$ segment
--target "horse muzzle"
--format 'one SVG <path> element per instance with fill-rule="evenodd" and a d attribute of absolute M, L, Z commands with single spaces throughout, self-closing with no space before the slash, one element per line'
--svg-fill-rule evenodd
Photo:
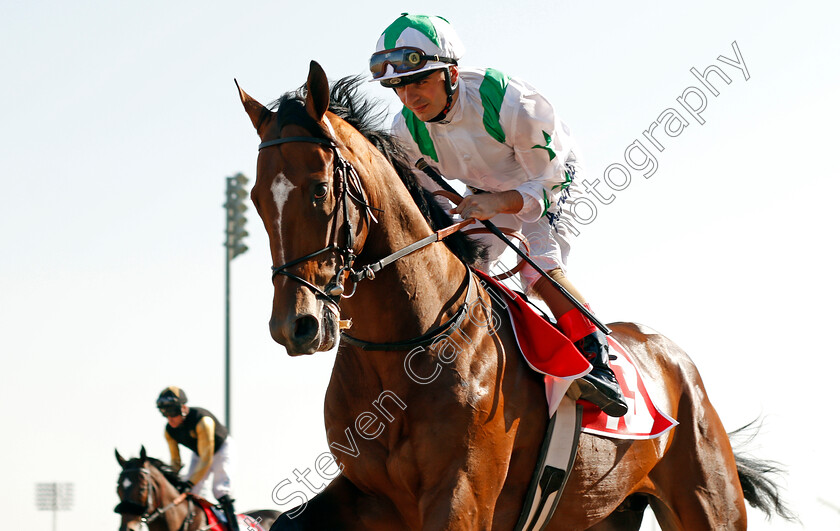
<path fill-rule="evenodd" d="M 338 319 L 327 303 L 319 302 L 320 312 L 297 312 L 284 318 L 273 315 L 269 323 L 272 338 L 284 347 L 289 355 L 294 356 L 308 354 L 332 349 L 335 345 L 339 336 Z"/>

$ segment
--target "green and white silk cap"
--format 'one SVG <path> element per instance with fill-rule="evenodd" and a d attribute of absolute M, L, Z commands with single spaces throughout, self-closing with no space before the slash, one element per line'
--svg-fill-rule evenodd
<path fill-rule="evenodd" d="M 372 63 L 378 53 L 381 58 L 382 52 L 403 48 L 412 48 L 420 50 L 427 56 L 441 58 L 445 60 L 425 60 L 419 67 L 398 72 L 394 65 L 388 62 L 384 63 L 384 75 L 374 77 L 374 81 L 394 80 L 390 84 L 399 86 L 401 77 L 413 77 L 422 72 L 445 68 L 459 60 L 465 52 L 463 44 L 450 23 L 440 16 L 411 15 L 403 12 L 392 24 L 388 26 L 379 38 L 376 45 L 376 51 L 372 57 Z"/>

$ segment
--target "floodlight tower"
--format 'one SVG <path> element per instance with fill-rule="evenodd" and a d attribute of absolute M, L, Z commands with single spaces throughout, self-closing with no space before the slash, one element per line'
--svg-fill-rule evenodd
<path fill-rule="evenodd" d="M 53 515 L 53 521 L 52 530 L 56 531 L 57 527 L 57 512 L 71 510 L 73 503 L 73 495 L 74 483 L 36 483 L 36 506 L 39 511 L 52 511 Z"/>
<path fill-rule="evenodd" d="M 246 221 L 245 212 L 247 208 L 244 200 L 249 196 L 245 186 L 248 182 L 248 178 L 241 173 L 226 178 L 226 201 L 223 206 L 226 210 L 226 239 L 224 245 L 226 249 L 225 268 L 225 423 L 228 429 L 231 430 L 230 397 L 230 264 L 235 257 L 246 252 L 249 248 L 242 242 L 248 234 L 245 228 Z"/>

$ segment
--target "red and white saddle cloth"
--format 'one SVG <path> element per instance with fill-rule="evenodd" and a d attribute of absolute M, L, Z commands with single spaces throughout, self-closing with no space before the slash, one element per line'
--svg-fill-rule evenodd
<path fill-rule="evenodd" d="M 652 400 L 647 390 L 645 383 L 632 358 L 620 343 L 608 336 L 610 352 L 618 358 L 611 360 L 610 364 L 621 387 L 628 406 L 628 413 L 621 418 L 610 417 L 589 402 L 581 401 L 583 405 L 582 431 L 613 438 L 626 439 L 649 439 L 658 437 L 676 426 L 678 422 L 660 410 Z"/>
<path fill-rule="evenodd" d="M 211 531 L 228 531 L 227 521 L 223 513 L 216 508 L 210 501 L 198 496 L 193 496 L 193 500 L 201 507 L 205 514 L 207 525 L 201 528 L 204 530 Z M 245 514 L 238 514 L 237 519 L 240 531 L 267 531 L 258 521 Z"/>
<path fill-rule="evenodd" d="M 549 416 L 553 415 L 572 382 L 590 371 L 591 366 L 569 339 L 537 313 L 524 299 L 481 271 L 475 271 L 484 286 L 496 288 L 497 302 L 503 302 L 507 308 L 521 352 L 532 369 L 544 375 Z M 622 418 L 609 417 L 589 402 L 580 401 L 584 408 L 581 431 L 608 437 L 626 439 L 648 439 L 660 436 L 678 424 L 675 420 L 660 410 L 652 401 L 641 374 L 625 349 L 613 337 L 608 337 L 611 353 L 618 357 L 611 364 L 630 408 L 628 413 Z"/>

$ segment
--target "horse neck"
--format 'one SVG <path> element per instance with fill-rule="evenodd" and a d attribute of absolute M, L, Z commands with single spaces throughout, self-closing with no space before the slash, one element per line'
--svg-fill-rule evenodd
<path fill-rule="evenodd" d="M 373 280 L 364 280 L 359 283 L 356 294 L 341 305 L 354 320 L 352 335 L 376 342 L 394 341 L 420 335 L 441 320 L 443 312 L 451 312 L 456 308 L 465 276 L 465 265 L 440 241 L 397 260 L 381 270 Z M 396 172 L 377 151 L 373 158 L 375 165 L 368 164 L 362 177 L 365 189 L 372 204 L 383 211 L 377 213 L 378 223 L 372 223 L 357 265 L 364 265 L 376 261 L 433 233 Z"/>
<path fill-rule="evenodd" d="M 150 531 L 179 531 L 191 508 L 196 506 L 190 504 L 185 501 L 174 506 L 169 509 L 157 519 L 148 525 Z M 180 494 L 177 490 L 165 477 L 159 470 L 153 468 L 156 485 L 159 489 L 160 494 L 159 507 L 164 508 L 175 500 Z M 194 520 L 188 529 L 196 529 L 196 525 L 198 518 L 194 518 Z"/>

